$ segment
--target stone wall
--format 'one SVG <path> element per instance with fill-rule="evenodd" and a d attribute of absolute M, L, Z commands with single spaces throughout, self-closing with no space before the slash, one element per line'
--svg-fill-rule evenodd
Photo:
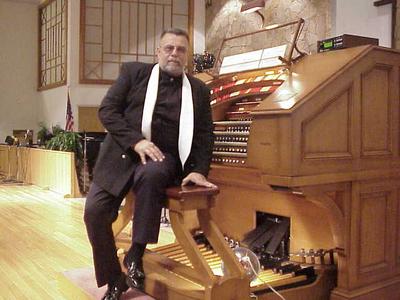
<path fill-rule="evenodd" d="M 316 53 L 317 41 L 329 37 L 331 32 L 331 13 L 329 0 L 268 0 L 262 13 L 265 17 L 264 25 L 268 25 L 278 23 L 284 23 L 297 20 L 301 18 L 305 19 L 305 24 L 298 44 L 300 49 L 308 53 Z M 240 13 L 241 4 L 245 1 L 237 0 L 213 0 L 206 10 L 206 49 L 210 52 L 216 55 L 224 38 L 233 36 L 258 30 L 262 28 L 262 18 L 255 13 L 246 14 Z M 269 32 L 242 38 L 230 42 L 224 49 L 223 55 L 227 55 L 275 46 L 282 44 L 286 38 L 288 40 L 289 33 L 276 32 L 276 35 Z"/>

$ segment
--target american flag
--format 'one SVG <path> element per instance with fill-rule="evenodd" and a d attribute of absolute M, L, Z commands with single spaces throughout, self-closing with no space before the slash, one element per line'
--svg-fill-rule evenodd
<path fill-rule="evenodd" d="M 67 103 L 66 118 L 65 132 L 66 131 L 74 131 L 74 120 L 73 118 L 71 105 L 70 98 L 70 94 L 68 89 Z"/>

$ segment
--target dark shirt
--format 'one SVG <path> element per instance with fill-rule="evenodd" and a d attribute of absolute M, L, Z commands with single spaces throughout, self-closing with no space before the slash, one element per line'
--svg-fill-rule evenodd
<path fill-rule="evenodd" d="M 178 149 L 179 126 L 182 92 L 182 77 L 173 77 L 160 69 L 160 75 L 157 99 L 156 102 L 153 113 L 152 122 L 152 140 L 159 148 L 164 153 L 169 153 L 179 158 Z"/>

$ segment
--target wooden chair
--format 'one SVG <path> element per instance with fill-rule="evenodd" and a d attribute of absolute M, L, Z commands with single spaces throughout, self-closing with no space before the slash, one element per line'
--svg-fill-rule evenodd
<path fill-rule="evenodd" d="M 219 192 L 219 188 L 208 188 L 196 186 L 172 187 L 167 189 L 167 202 L 166 206 L 169 210 L 171 225 L 174 233 L 179 244 L 191 263 L 192 267 L 187 266 L 154 251 L 146 251 L 143 259 L 146 275 L 145 292 L 158 299 L 178 300 L 183 299 L 205 299 L 209 300 L 216 299 L 220 300 L 227 299 L 250 299 L 250 286 L 244 270 L 227 244 L 213 219 L 210 210 L 214 205 L 216 196 Z M 196 244 L 186 223 L 184 215 L 189 211 L 194 211 L 201 229 L 214 250 L 221 258 L 224 263 L 226 275 L 222 276 L 215 276 Z M 134 196 L 129 195 L 123 208 L 113 226 L 114 235 L 117 236 L 131 220 Z"/>

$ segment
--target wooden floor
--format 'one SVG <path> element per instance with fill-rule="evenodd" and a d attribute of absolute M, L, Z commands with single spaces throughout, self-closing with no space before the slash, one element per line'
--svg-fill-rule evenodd
<path fill-rule="evenodd" d="M 93 267 L 91 248 L 87 238 L 83 217 L 84 198 L 74 199 L 67 199 L 56 193 L 31 185 L 0 184 L 0 300 L 27 299 L 48 300 L 79 300 L 64 297 L 58 286 L 57 278 L 62 272 L 81 268 Z M 170 227 L 165 227 L 161 229 L 158 245 L 149 245 L 150 248 L 170 243 L 175 239 Z M 123 233 L 127 236 L 128 228 Z"/>
<path fill-rule="evenodd" d="M 61 272 L 72 269 L 92 266 L 91 249 L 86 234 L 82 216 L 84 199 L 65 199 L 59 195 L 35 186 L 22 186 L 0 185 L 0 299 L 8 300 L 15 299 L 66 299 L 57 288 L 56 276 Z"/>

